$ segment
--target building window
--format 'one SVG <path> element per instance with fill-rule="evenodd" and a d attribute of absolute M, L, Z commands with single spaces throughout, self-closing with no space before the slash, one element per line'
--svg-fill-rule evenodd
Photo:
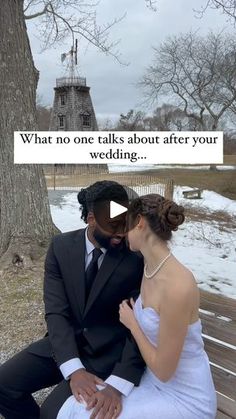
<path fill-rule="evenodd" d="M 65 128 L 65 116 L 63 115 L 58 115 L 59 123 L 59 127 L 61 128 Z"/>
<path fill-rule="evenodd" d="M 61 106 L 62 106 L 66 105 L 66 95 L 65 94 L 61 94 L 60 97 L 60 102 Z"/>
<path fill-rule="evenodd" d="M 91 125 L 91 115 L 89 114 L 82 114 L 82 125 L 85 127 L 90 127 Z"/>

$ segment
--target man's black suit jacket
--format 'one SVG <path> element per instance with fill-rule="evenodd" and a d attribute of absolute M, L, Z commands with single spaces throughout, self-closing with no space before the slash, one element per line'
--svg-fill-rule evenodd
<path fill-rule="evenodd" d="M 47 254 L 45 265 L 45 275 L 44 294 L 46 318 L 48 329 L 48 336 L 40 341 L 30 345 L 30 351 L 43 356 L 54 356 L 58 365 L 78 356 L 86 369 L 105 379 L 111 374 L 121 377 L 138 385 L 144 369 L 144 363 L 141 357 L 136 344 L 128 330 L 119 322 L 119 305 L 121 301 L 131 296 L 133 292 L 140 289 L 143 270 L 143 261 L 140 256 L 132 252 L 126 247 L 120 250 L 108 250 L 93 284 L 88 300 L 85 302 L 85 229 L 64 233 L 54 237 Z"/>

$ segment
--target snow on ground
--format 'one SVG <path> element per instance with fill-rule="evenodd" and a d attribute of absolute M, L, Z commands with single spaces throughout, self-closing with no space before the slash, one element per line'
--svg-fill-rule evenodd
<path fill-rule="evenodd" d="M 142 164 L 138 165 L 135 161 L 135 163 L 132 167 L 132 163 L 129 165 L 122 165 L 110 164 L 108 165 L 110 173 L 119 172 L 143 171 L 147 170 L 168 169 L 178 168 L 181 169 L 202 170 L 209 170 L 210 166 L 208 165 L 153 165 L 155 164 L 143 165 Z M 236 166 L 234 165 L 218 165 L 216 170 L 235 170 Z"/>
<path fill-rule="evenodd" d="M 213 224 L 197 222 L 187 222 L 180 227 L 173 240 L 171 246 L 176 257 L 192 271 L 201 288 L 209 291 L 216 292 L 235 298 L 236 298 L 236 231 L 220 231 L 218 223 Z"/>
<path fill-rule="evenodd" d="M 215 192 L 207 190 L 202 191 L 202 199 L 188 199 L 188 206 L 197 207 L 208 212 L 217 211 L 225 211 L 231 215 L 236 217 L 236 201 L 222 196 Z M 173 199 L 177 202 L 183 205 L 186 205 L 186 200 L 183 196 L 183 191 L 193 189 L 188 187 L 183 187 L 177 186 L 174 191 L 174 195 Z"/>
<path fill-rule="evenodd" d="M 175 256 L 193 272 L 201 288 L 209 291 L 223 294 L 231 297 L 236 298 L 236 228 L 222 229 L 219 223 L 215 221 L 208 222 L 204 220 L 202 221 L 186 221 L 175 234 L 171 244 L 170 245 Z M 65 191 L 49 191 L 49 195 L 52 215 L 54 222 L 62 232 L 68 231 L 80 228 L 86 226 L 80 218 L 79 205 L 77 199 L 77 192 Z M 202 208 L 207 212 L 218 211 L 226 211 L 236 219 L 236 201 L 231 200 L 211 191 L 203 191 L 203 199 L 185 200 L 182 195 L 182 191 L 190 188 L 177 186 L 174 192 L 174 200 L 184 205 L 186 202 L 193 207 Z M 150 185 L 150 192 L 155 192 L 155 185 Z"/>
<path fill-rule="evenodd" d="M 202 191 L 202 199 L 187 199 L 183 197 L 183 191 L 194 189 L 188 186 L 175 186 L 173 200 L 179 204 L 190 207 L 196 207 L 207 212 L 220 211 L 224 211 L 228 213 L 232 216 L 236 216 L 236 201 L 222 196 L 215 192 L 206 190 Z M 149 193 L 154 193 L 157 191 L 158 185 L 154 184 L 149 186 Z M 137 187 L 132 188 L 139 194 L 142 187 Z"/>

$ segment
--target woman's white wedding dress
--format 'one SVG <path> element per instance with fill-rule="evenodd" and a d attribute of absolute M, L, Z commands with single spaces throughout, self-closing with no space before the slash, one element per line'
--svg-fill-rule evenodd
<path fill-rule="evenodd" d="M 122 402 L 123 408 L 119 418 L 126 419 L 215 419 L 216 415 L 216 395 L 211 375 L 208 358 L 204 350 L 203 341 L 201 335 L 201 323 L 199 319 L 196 323 L 189 325 L 183 348 L 176 372 L 168 382 L 162 382 L 147 368 L 143 376 L 139 386 L 134 388 L 128 397 L 122 397 Z M 134 306 L 134 313 L 139 324 L 146 336 L 155 347 L 158 343 L 159 316 L 154 309 L 149 307 L 143 308 L 140 295 Z M 87 411 L 85 406 L 81 403 L 77 402 L 75 398 L 71 395 L 63 405 L 58 414 L 57 419 L 89 419 L 92 411 Z"/>

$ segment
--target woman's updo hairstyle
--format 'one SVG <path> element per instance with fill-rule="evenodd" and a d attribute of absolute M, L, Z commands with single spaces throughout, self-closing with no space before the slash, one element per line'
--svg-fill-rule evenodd
<path fill-rule="evenodd" d="M 161 240 L 167 241 L 171 239 L 172 235 L 172 231 L 178 230 L 178 226 L 182 224 L 185 218 L 184 213 L 184 208 L 178 205 L 174 202 L 166 199 L 160 195 L 156 194 L 149 194 L 140 197 L 132 201 L 129 207 L 128 214 L 129 228 L 134 228 L 137 221 L 138 215 L 142 215 L 146 218 L 151 229 Z"/>

